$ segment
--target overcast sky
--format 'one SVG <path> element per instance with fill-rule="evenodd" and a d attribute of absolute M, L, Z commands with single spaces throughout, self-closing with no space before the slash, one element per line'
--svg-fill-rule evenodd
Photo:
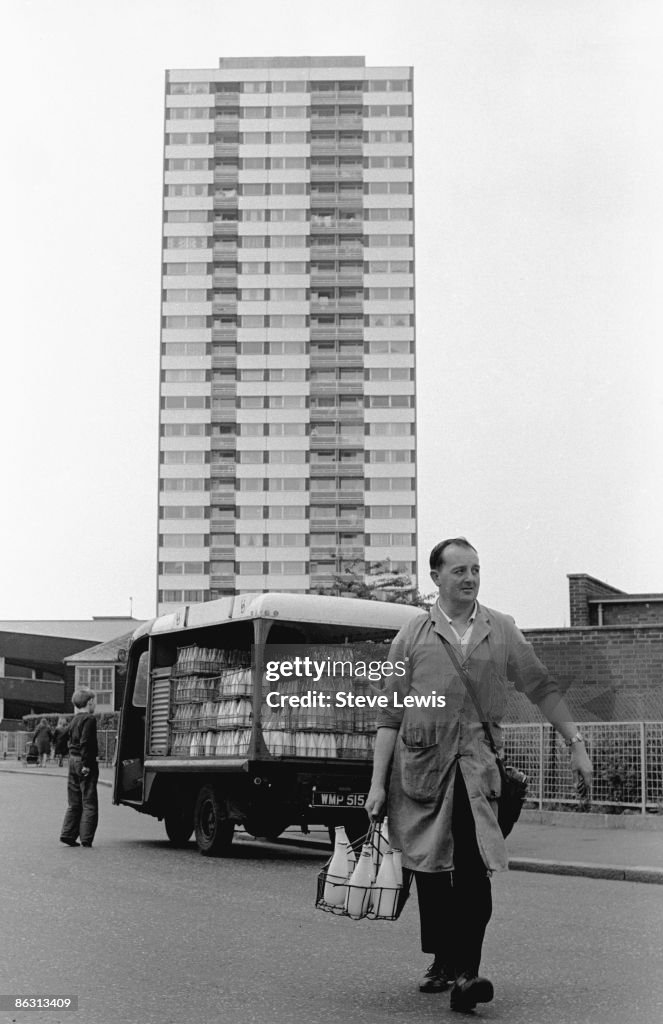
<path fill-rule="evenodd" d="M 8 0 L 11 22 L 2 42 L 4 298 L 0 416 L 3 430 L 0 618 L 74 618 L 129 613 L 150 618 L 155 610 L 161 194 L 164 69 L 214 68 L 220 56 L 365 54 L 368 65 L 415 65 L 415 122 L 420 570 L 427 573 L 427 551 L 441 538 L 465 533 L 482 554 L 484 602 L 512 613 L 523 627 L 568 625 L 567 572 L 588 572 L 628 591 L 663 591 L 661 440 L 663 225 L 663 10 L 658 0 L 452 0 L 222 3 L 209 0 Z"/>

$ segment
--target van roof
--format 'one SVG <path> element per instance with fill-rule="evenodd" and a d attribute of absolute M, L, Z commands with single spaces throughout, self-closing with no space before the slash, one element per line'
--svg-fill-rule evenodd
<path fill-rule="evenodd" d="M 286 593 L 251 593 L 221 598 L 213 601 L 182 606 L 145 624 L 134 633 L 134 641 L 141 636 L 222 624 L 229 621 L 269 618 L 298 622 L 321 623 L 359 628 L 381 628 L 398 630 L 414 617 L 423 613 L 422 609 L 413 606 L 381 601 Z"/>

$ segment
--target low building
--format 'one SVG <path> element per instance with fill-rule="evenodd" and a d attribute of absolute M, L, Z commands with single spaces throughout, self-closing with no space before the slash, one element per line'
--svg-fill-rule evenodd
<path fill-rule="evenodd" d="M 587 574 L 569 574 L 570 627 L 551 629 L 542 628 L 523 630 L 540 658 L 558 680 L 574 718 L 578 721 L 623 722 L 640 721 L 663 722 L 663 593 L 629 594 Z M 542 720 L 538 710 L 523 695 L 513 692 L 510 697 L 505 720 L 509 722 L 533 722 Z"/>
<path fill-rule="evenodd" d="M 74 687 L 75 669 L 65 664 L 64 658 L 136 629 L 142 621 L 124 616 L 98 616 L 88 620 L 0 620 L 0 730 L 22 729 L 24 715 L 69 711 Z"/>
<path fill-rule="evenodd" d="M 121 709 L 124 692 L 126 669 L 126 655 L 134 630 L 116 638 L 86 649 L 64 659 L 67 667 L 74 669 L 74 688 L 88 688 L 94 691 L 97 697 L 96 706 L 99 713 L 117 711 Z"/>

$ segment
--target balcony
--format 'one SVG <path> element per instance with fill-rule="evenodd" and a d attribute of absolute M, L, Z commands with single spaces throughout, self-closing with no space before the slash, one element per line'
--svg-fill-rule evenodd
<path fill-rule="evenodd" d="M 223 504 L 234 503 L 235 497 L 235 488 L 234 483 L 229 486 L 218 487 L 214 490 L 210 492 L 210 498 L 213 503 Z"/>
<path fill-rule="evenodd" d="M 311 127 L 312 131 L 318 130 L 351 131 L 361 131 L 363 127 L 363 117 L 361 114 L 349 115 L 322 115 L 311 113 Z"/>
<path fill-rule="evenodd" d="M 210 465 L 210 471 L 213 478 L 226 478 L 235 476 L 236 468 L 235 459 L 231 460 L 228 460 L 227 463 L 217 462 L 212 462 Z M 214 484 L 216 480 L 212 479 L 212 484 Z"/>
<path fill-rule="evenodd" d="M 310 466 L 311 474 L 311 478 L 325 478 L 336 477 L 340 474 L 344 477 L 350 477 L 363 478 L 364 469 L 363 456 L 362 451 L 362 460 L 354 464 L 350 464 L 345 460 L 341 461 L 337 458 L 327 463 L 319 463 L 311 462 Z"/>
<path fill-rule="evenodd" d="M 359 299 L 343 299 L 315 298 L 311 297 L 310 302 L 310 309 L 312 313 L 335 315 L 346 313 L 363 314 L 363 293 Z"/>
<path fill-rule="evenodd" d="M 347 239 L 339 243 L 332 239 L 325 239 L 323 235 L 318 238 L 311 237 L 310 248 L 310 257 L 328 260 L 335 259 L 363 259 L 363 238 Z"/>
<path fill-rule="evenodd" d="M 221 356 L 212 355 L 212 361 L 211 365 L 213 370 L 235 370 L 237 365 L 236 357 L 234 353 L 233 355 Z"/>
<path fill-rule="evenodd" d="M 310 270 L 311 285 L 315 287 L 351 287 L 362 288 L 363 284 L 363 269 L 356 269 L 340 271 L 319 270 L 312 266 Z"/>
<path fill-rule="evenodd" d="M 227 193 L 215 193 L 213 205 L 215 210 L 232 210 L 237 211 L 238 201 L 238 196 L 235 190 L 233 195 L 233 190 L 229 189 Z M 234 220 L 238 220 L 237 215 Z"/>
<path fill-rule="evenodd" d="M 226 106 L 238 107 L 240 102 L 240 95 L 239 90 L 226 92 L 218 91 L 215 96 L 215 101 L 217 109 L 222 109 Z"/>
<path fill-rule="evenodd" d="M 209 579 L 211 588 L 216 589 L 231 589 L 233 593 L 236 579 L 235 575 L 234 574 L 222 575 L 210 575 Z"/>
<path fill-rule="evenodd" d="M 232 142 L 225 143 L 217 142 L 214 146 L 214 157 L 239 157 L 239 141 L 236 142 Z"/>
<path fill-rule="evenodd" d="M 363 371 L 363 345 L 356 353 L 340 355 L 335 351 L 325 355 L 311 351 L 310 364 L 311 370 L 326 370 L 331 371 L 341 369 L 351 369 Z"/>
<path fill-rule="evenodd" d="M 360 156 L 363 152 L 363 139 L 348 140 L 330 139 L 316 139 L 312 137 L 310 144 L 311 157 L 318 155 L 333 154 L 353 156 Z"/>
<path fill-rule="evenodd" d="M 239 164 L 232 167 L 216 167 L 214 171 L 214 184 L 235 184 L 238 182 L 239 170 Z"/>
<path fill-rule="evenodd" d="M 230 526 L 234 527 L 235 523 L 235 513 L 234 500 L 229 503 L 227 502 L 223 503 L 227 506 L 233 506 L 228 510 L 232 513 L 229 517 L 227 513 L 227 509 L 224 510 L 212 508 L 210 514 L 210 523 L 213 525 L 224 526 Z"/>
<path fill-rule="evenodd" d="M 222 451 L 226 451 L 230 450 L 235 451 L 237 442 L 237 438 L 235 434 L 225 435 L 218 435 L 211 434 L 210 447 L 211 452 Z"/>
<path fill-rule="evenodd" d="M 237 300 L 217 300 L 212 302 L 212 311 L 213 315 L 236 315 L 237 309 Z"/>
<path fill-rule="evenodd" d="M 311 398 L 327 395 L 351 395 L 355 396 L 362 395 L 364 391 L 364 383 L 363 378 L 359 381 L 338 380 L 330 381 L 310 381 L 310 392 Z"/>
<path fill-rule="evenodd" d="M 356 165 L 347 166 L 329 165 L 312 167 L 310 173 L 310 179 L 312 183 L 326 183 L 342 181 L 350 181 L 355 182 L 360 186 L 363 182 L 363 164 L 359 163 Z"/>
<path fill-rule="evenodd" d="M 334 451 L 340 447 L 346 448 L 357 448 L 363 450 L 364 442 L 364 434 L 345 434 L 340 431 L 336 434 L 332 435 L 315 435 L 315 424 L 311 436 L 311 452 L 321 451 L 319 452 Z"/>
<path fill-rule="evenodd" d="M 218 240 L 214 240 L 213 251 L 213 259 L 221 260 L 227 257 L 232 257 L 236 258 L 238 249 L 237 242 L 237 238 L 232 241 L 226 242 L 222 242 Z"/>
<path fill-rule="evenodd" d="M 311 326 L 310 331 L 311 341 L 335 341 L 338 339 L 344 339 L 356 341 L 363 341 L 363 324 L 350 327 L 341 327 L 337 324 Z"/>
<path fill-rule="evenodd" d="M 210 560 L 226 561 L 230 561 L 234 562 L 235 558 L 234 536 L 230 547 L 220 547 L 212 546 L 210 549 Z"/>
<path fill-rule="evenodd" d="M 231 132 L 239 130 L 239 109 L 229 109 L 215 115 L 214 120 L 214 128 L 215 132 Z"/>
<path fill-rule="evenodd" d="M 224 235 L 236 235 L 238 231 L 239 220 L 236 209 L 234 217 L 227 215 L 220 217 L 215 217 L 213 224 L 213 229 L 216 242 L 216 237 Z"/>
<path fill-rule="evenodd" d="M 212 342 L 233 341 L 237 341 L 237 325 L 222 327 L 212 327 Z"/>

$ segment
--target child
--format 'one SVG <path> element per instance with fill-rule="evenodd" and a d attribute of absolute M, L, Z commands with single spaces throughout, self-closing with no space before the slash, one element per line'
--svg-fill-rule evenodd
<path fill-rule="evenodd" d="M 99 774 L 98 765 L 97 725 L 95 715 L 96 695 L 88 689 L 78 689 L 73 695 L 74 716 L 70 724 L 68 735 L 69 745 L 69 768 L 67 786 L 68 804 L 59 841 L 69 846 L 91 847 L 98 822 L 98 807 L 97 784 Z"/>

